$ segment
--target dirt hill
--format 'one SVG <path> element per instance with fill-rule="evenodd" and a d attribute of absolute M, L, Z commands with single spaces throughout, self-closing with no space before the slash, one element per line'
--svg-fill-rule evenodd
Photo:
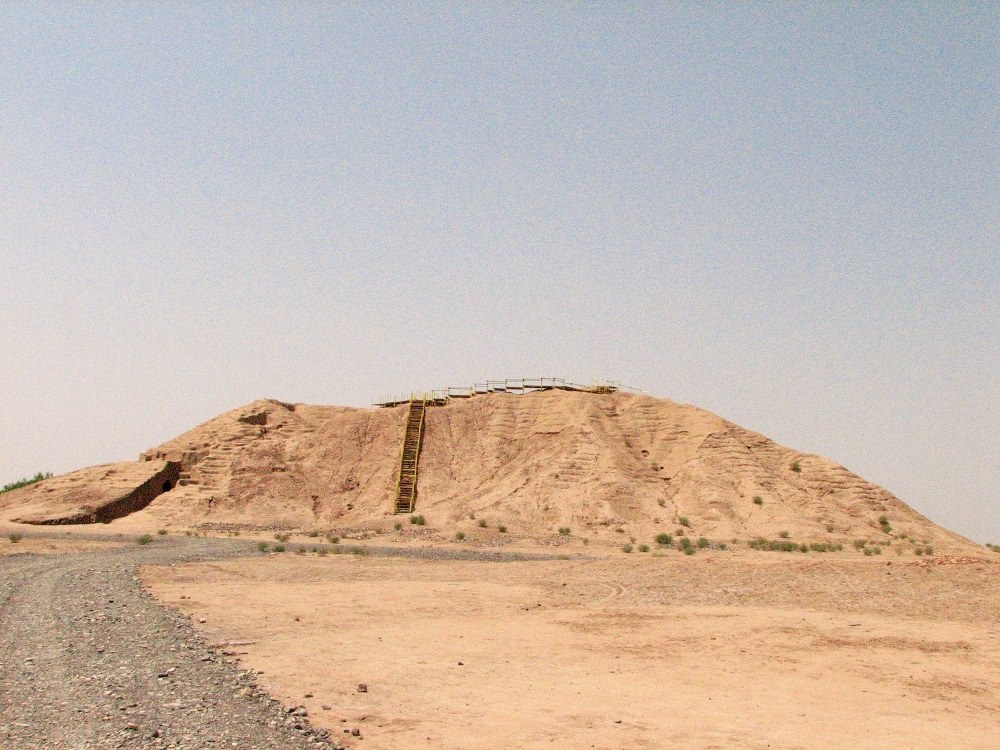
<path fill-rule="evenodd" d="M 483 537 L 502 522 L 514 534 L 536 537 L 556 536 L 560 527 L 596 539 L 646 538 L 683 529 L 690 536 L 721 540 L 759 536 L 833 542 L 863 539 L 968 550 L 972 543 L 933 524 L 890 493 L 821 456 L 799 453 L 696 407 L 641 395 L 549 391 L 525 395 L 487 394 L 428 409 L 420 465 L 416 511 L 426 517 L 428 528 Z M 249 528 L 388 529 L 398 519 L 391 514 L 406 406 L 375 410 L 294 404 L 263 399 L 223 414 L 141 455 L 142 463 L 178 467 L 178 486 L 155 497 L 144 512 L 173 525 L 230 524 Z M 12 518 L 11 509 L 37 499 L 56 478 L 0 497 L 0 514 Z M 80 478 L 80 491 L 87 491 L 94 478 Z"/>

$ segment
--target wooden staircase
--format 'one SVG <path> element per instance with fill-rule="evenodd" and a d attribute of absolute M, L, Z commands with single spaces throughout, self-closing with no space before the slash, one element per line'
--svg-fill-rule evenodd
<path fill-rule="evenodd" d="M 394 513 L 412 513 L 415 506 L 417 483 L 417 470 L 423 432 L 424 419 L 427 403 L 424 399 L 410 399 L 408 413 L 401 453 L 398 483 Z"/>

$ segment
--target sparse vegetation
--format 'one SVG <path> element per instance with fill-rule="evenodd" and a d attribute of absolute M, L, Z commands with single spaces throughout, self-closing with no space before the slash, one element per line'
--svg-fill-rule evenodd
<path fill-rule="evenodd" d="M 481 528 L 488 528 L 488 523 L 486 519 L 480 519 L 477 525 Z"/>
<path fill-rule="evenodd" d="M 313 530 L 309 532 L 308 532 L 307 536 L 310 538 L 316 538 L 319 536 L 319 532 L 317 530 Z"/>
<path fill-rule="evenodd" d="M 317 553 L 319 557 L 324 557 L 328 554 L 326 549 L 324 548 L 320 548 Z"/>
<path fill-rule="evenodd" d="M 759 495 L 755 495 L 753 498 L 753 503 L 759 506 L 764 504 L 763 503 L 763 497 Z"/>
<path fill-rule="evenodd" d="M 634 550 L 631 544 L 627 544 L 623 545 L 622 550 L 625 553 L 630 553 Z"/>
<path fill-rule="evenodd" d="M 683 527 L 690 528 L 691 524 L 689 518 L 685 516 L 679 516 L 678 523 Z"/>
<path fill-rule="evenodd" d="M 290 534 L 284 533 L 285 534 L 279 533 L 274 534 L 274 539 L 280 542 L 286 542 L 290 538 Z"/>
<path fill-rule="evenodd" d="M 148 534 L 144 534 L 140 536 L 136 540 L 139 545 L 147 545 L 153 541 L 153 537 Z"/>
<path fill-rule="evenodd" d="M 459 541 L 463 541 L 465 538 L 465 533 L 461 531 L 457 531 L 454 536 L 455 540 Z"/>
<path fill-rule="evenodd" d="M 986 547 L 992 550 L 992 551 L 1000 553 L 1000 544 L 990 543 L 986 543 Z"/>
<path fill-rule="evenodd" d="M 365 547 L 355 546 L 350 549 L 350 553 L 357 556 L 363 556 L 367 554 Z"/>
<path fill-rule="evenodd" d="M 24 478 L 5 485 L 0 489 L 0 493 L 3 493 L 24 487 L 52 477 L 53 476 L 51 472 L 39 472 L 30 478 Z"/>
<path fill-rule="evenodd" d="M 507 531 L 507 527 L 503 524 L 498 524 L 497 527 L 497 531 L 500 533 L 506 533 Z"/>
<path fill-rule="evenodd" d="M 785 539 L 789 538 L 790 534 L 790 532 L 786 530 L 784 530 L 778 533 L 780 538 Z"/>
<path fill-rule="evenodd" d="M 690 555 L 695 553 L 695 546 L 687 536 L 681 539 L 679 545 L 679 549 L 685 554 Z"/>
<path fill-rule="evenodd" d="M 702 549 L 709 548 L 710 544 L 709 540 L 705 537 L 700 537 L 697 541 L 697 548 Z"/>
<path fill-rule="evenodd" d="M 641 544 L 638 548 L 638 552 L 644 553 L 649 551 L 649 547 L 645 544 Z"/>
<path fill-rule="evenodd" d="M 8 537 L 9 541 L 14 544 L 20 542 L 23 537 L 21 534 L 15 533 L 11 533 Z"/>
<path fill-rule="evenodd" d="M 658 545 L 665 546 L 671 546 L 673 543 L 673 539 L 672 535 L 665 533 L 661 533 L 656 536 L 655 540 Z"/>
<path fill-rule="evenodd" d="M 278 553 L 283 553 L 286 549 L 284 545 L 285 544 L 278 544 L 274 545 L 273 550 L 273 552 Z"/>
<path fill-rule="evenodd" d="M 160 536 L 164 536 L 168 534 L 168 531 L 165 529 L 159 529 L 156 533 Z"/>
<path fill-rule="evenodd" d="M 882 551 L 881 547 L 877 546 L 865 546 L 864 549 L 864 553 L 866 556 L 881 555 Z"/>
<path fill-rule="evenodd" d="M 881 515 L 878 520 L 881 530 L 885 533 L 891 533 L 892 529 L 889 519 L 887 515 Z"/>
<path fill-rule="evenodd" d="M 796 460 L 791 465 L 791 471 L 798 473 L 802 472 L 800 461 Z"/>
<path fill-rule="evenodd" d="M 410 523 L 414 525 L 423 526 L 426 524 L 426 520 L 423 515 L 410 515 Z"/>
<path fill-rule="evenodd" d="M 828 533 L 832 533 L 835 531 L 835 527 L 833 523 L 828 523 L 825 528 Z"/>
<path fill-rule="evenodd" d="M 296 554 L 300 555 L 304 555 L 305 553 L 305 549 L 300 547 L 301 548 L 296 549 Z"/>
<path fill-rule="evenodd" d="M 257 549 L 261 552 L 267 552 L 269 548 L 269 544 L 266 542 L 259 542 L 257 545 Z"/>
<path fill-rule="evenodd" d="M 861 549 L 865 548 L 866 544 L 867 544 L 867 540 L 855 539 L 853 542 L 854 547 L 860 550 Z"/>
<path fill-rule="evenodd" d="M 565 526 L 559 528 L 558 531 L 560 535 L 566 536 L 570 535 L 570 528 Z"/>
<path fill-rule="evenodd" d="M 329 533 L 326 537 L 327 541 L 332 544 L 338 544 L 340 540 L 339 536 L 334 535 Z"/>
<path fill-rule="evenodd" d="M 394 529 L 399 532 L 402 528 L 402 523 L 398 521 L 394 523 Z"/>

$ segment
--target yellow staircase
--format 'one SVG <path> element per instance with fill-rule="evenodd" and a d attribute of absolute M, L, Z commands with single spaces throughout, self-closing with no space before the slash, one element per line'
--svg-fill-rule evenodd
<path fill-rule="evenodd" d="M 398 484 L 395 505 L 395 513 L 410 513 L 414 511 L 417 485 L 417 469 L 422 439 L 425 412 L 427 404 L 425 399 L 410 398 L 409 408 L 401 453 Z"/>

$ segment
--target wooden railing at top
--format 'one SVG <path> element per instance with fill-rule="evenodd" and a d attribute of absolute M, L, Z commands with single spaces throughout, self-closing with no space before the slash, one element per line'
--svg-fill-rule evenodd
<path fill-rule="evenodd" d="M 626 386 L 616 381 L 598 380 L 589 385 L 573 383 L 561 378 L 523 378 L 521 379 L 489 380 L 484 383 L 477 383 L 470 387 L 451 387 L 419 393 L 414 391 L 404 396 L 384 398 L 374 404 L 379 407 L 391 407 L 419 400 L 425 401 L 429 405 L 441 405 L 453 398 L 468 398 L 476 395 L 499 392 L 522 394 L 547 390 L 562 390 L 595 393 L 614 393 L 620 391 L 641 394 L 641 390 Z"/>

